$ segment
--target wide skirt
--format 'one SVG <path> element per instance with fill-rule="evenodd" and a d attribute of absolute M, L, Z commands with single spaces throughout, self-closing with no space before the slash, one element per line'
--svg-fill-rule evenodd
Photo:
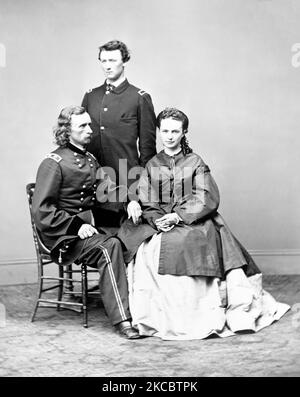
<path fill-rule="evenodd" d="M 218 278 L 199 276 L 193 277 L 185 276 L 163 275 L 158 274 L 161 234 L 156 234 L 148 241 L 142 243 L 138 250 L 134 260 L 129 263 L 128 268 L 129 300 L 133 326 L 137 328 L 140 334 L 146 336 L 155 336 L 167 340 L 179 340 L 202 339 L 214 334 L 223 337 L 231 336 L 240 331 L 256 332 L 278 320 L 290 309 L 289 305 L 277 302 L 271 295 L 262 288 L 262 274 L 257 274 L 247 278 L 245 274 L 241 268 L 232 270 L 227 274 L 225 282 Z"/>

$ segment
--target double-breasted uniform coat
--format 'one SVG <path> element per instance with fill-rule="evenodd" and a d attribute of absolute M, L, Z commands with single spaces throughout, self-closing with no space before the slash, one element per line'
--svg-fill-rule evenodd
<path fill-rule="evenodd" d="M 37 228 L 45 245 L 51 250 L 52 257 L 58 264 L 68 264 L 75 261 L 79 263 L 85 261 L 87 265 L 98 268 L 100 275 L 100 292 L 107 313 L 113 325 L 130 318 L 128 299 L 128 289 L 122 249 L 120 241 L 98 228 L 99 233 L 85 239 L 79 239 L 78 232 L 83 223 L 94 224 L 93 212 L 97 198 L 99 184 L 105 184 L 106 179 L 97 161 L 93 155 L 69 143 L 66 147 L 59 147 L 51 153 L 43 160 L 38 169 L 32 205 L 32 213 Z"/>
<path fill-rule="evenodd" d="M 84 95 L 82 105 L 90 115 L 91 119 L 91 127 L 93 131 L 93 137 L 87 148 L 97 159 L 102 167 L 110 167 L 115 173 L 117 185 L 124 185 L 128 187 L 137 180 L 140 174 L 136 167 L 144 167 L 147 162 L 156 154 L 156 126 L 154 109 L 150 95 L 146 92 L 132 85 L 126 79 L 119 86 L 115 87 L 104 84 L 91 90 Z M 119 214 L 114 217 L 114 214 L 110 212 L 106 215 L 102 209 L 101 223 L 105 225 L 105 219 L 107 219 L 107 225 L 113 224 L 115 218 L 117 226 L 124 212 L 121 205 L 116 204 L 115 209 Z M 109 177 L 113 178 L 111 172 Z"/>

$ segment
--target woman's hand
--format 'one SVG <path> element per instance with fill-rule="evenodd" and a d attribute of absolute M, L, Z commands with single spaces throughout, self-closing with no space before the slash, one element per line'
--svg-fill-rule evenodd
<path fill-rule="evenodd" d="M 134 200 L 132 202 L 131 200 L 127 207 L 128 219 L 132 218 L 132 220 L 134 224 L 138 224 L 139 222 L 139 220 L 142 214 L 142 211 L 140 206 L 138 202 Z"/>
<path fill-rule="evenodd" d="M 169 213 L 171 214 L 167 214 L 162 217 L 157 219 L 155 222 L 157 229 L 162 231 L 165 232 L 169 231 L 174 228 L 175 225 L 178 224 L 181 219 L 180 218 L 177 214 L 178 213 Z"/>

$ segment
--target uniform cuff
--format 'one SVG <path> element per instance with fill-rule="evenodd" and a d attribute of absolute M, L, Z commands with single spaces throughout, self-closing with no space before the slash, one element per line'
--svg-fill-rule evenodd
<path fill-rule="evenodd" d="M 75 215 L 70 225 L 67 230 L 66 234 L 73 235 L 77 235 L 80 228 L 85 222 L 79 217 Z"/>

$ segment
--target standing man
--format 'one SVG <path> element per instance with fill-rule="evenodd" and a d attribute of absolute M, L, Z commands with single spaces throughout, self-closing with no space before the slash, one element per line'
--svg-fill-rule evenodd
<path fill-rule="evenodd" d="M 87 149 L 97 158 L 102 167 L 111 167 L 115 172 L 117 184 L 128 187 L 137 180 L 139 175 L 127 175 L 133 167 L 143 167 L 156 153 L 156 119 L 152 102 L 150 95 L 144 91 L 130 84 L 125 76 L 125 65 L 130 59 L 129 51 L 125 44 L 120 41 L 114 40 L 99 47 L 99 59 L 106 78 L 104 84 L 87 92 L 83 98 L 82 105 L 90 115 L 92 121 L 91 125 L 94 135 Z M 124 209 L 116 204 L 115 212 L 102 212 L 101 220 L 103 225 L 105 217 L 109 225 L 119 226 L 120 222 L 124 215 Z M 136 201 L 136 206 L 131 207 L 135 218 L 140 215 L 140 207 Z"/>
<path fill-rule="evenodd" d="M 103 183 L 105 179 L 98 181 L 98 176 L 101 174 L 97 160 L 85 149 L 91 139 L 92 133 L 90 126 L 91 121 L 90 117 L 83 107 L 71 106 L 63 109 L 60 114 L 54 132 L 55 138 L 58 148 L 46 156 L 38 170 L 32 206 L 32 214 L 38 230 L 44 243 L 51 251 L 52 259 L 59 264 L 80 263 L 84 262 L 89 266 L 98 268 L 100 274 L 99 283 L 102 300 L 107 314 L 112 324 L 125 336 L 130 339 L 139 338 L 139 334 L 131 327 L 131 316 L 129 310 L 127 281 L 121 244 L 119 240 L 97 228 L 93 216 L 97 194 L 98 182 Z"/>

